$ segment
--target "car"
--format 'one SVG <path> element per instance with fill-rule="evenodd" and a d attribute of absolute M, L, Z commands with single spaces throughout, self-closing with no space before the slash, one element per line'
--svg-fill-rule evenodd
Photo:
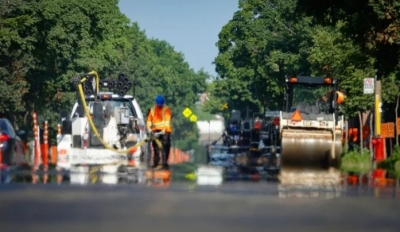
<path fill-rule="evenodd" d="M 23 142 L 19 136 L 24 135 L 26 131 L 20 130 L 16 133 L 13 126 L 8 119 L 4 118 L 0 118 L 0 132 L 6 139 L 0 143 L 1 149 L 1 156 L 2 154 L 1 164 L 6 166 L 10 166 L 19 165 L 25 162 L 25 159 L 23 151 Z"/>

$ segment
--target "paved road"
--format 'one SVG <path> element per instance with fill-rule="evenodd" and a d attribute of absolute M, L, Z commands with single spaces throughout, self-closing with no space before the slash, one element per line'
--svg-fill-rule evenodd
<path fill-rule="evenodd" d="M 354 190 L 352 196 L 331 199 L 314 199 L 278 198 L 275 184 L 247 184 L 239 183 L 227 185 L 219 189 L 213 188 L 206 188 L 189 192 L 184 185 L 173 185 L 168 189 L 158 189 L 142 186 L 120 185 L 113 186 L 95 185 L 90 186 L 48 185 L 6 185 L 0 186 L 0 227 L 2 232 L 15 231 L 44 232 L 69 232 L 88 231 L 104 232 L 144 231 L 155 232 L 159 231 L 166 232 L 174 231 L 187 232 L 258 231 L 305 231 L 310 232 L 343 231 L 400 231 L 400 200 L 388 198 L 357 197 Z M 390 196 L 390 192 L 385 195 Z"/>

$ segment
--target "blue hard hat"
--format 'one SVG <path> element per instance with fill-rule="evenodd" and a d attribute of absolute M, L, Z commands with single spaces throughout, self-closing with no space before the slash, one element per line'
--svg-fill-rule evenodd
<path fill-rule="evenodd" d="M 155 103 L 159 106 L 163 106 L 165 102 L 164 97 L 160 95 L 158 95 L 155 99 Z"/>

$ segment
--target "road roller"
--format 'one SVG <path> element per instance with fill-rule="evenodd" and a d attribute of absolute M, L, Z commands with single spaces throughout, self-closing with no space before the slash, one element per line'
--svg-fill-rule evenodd
<path fill-rule="evenodd" d="M 285 96 L 285 109 L 280 112 L 280 129 L 281 150 L 280 171 L 279 178 L 281 183 L 294 184 L 299 181 L 309 180 L 318 181 L 329 179 L 333 181 L 338 181 L 339 175 L 339 162 L 342 151 L 343 116 L 339 115 L 339 106 L 344 100 L 344 94 L 338 90 L 338 79 L 330 77 L 294 76 L 285 76 L 286 89 Z"/>

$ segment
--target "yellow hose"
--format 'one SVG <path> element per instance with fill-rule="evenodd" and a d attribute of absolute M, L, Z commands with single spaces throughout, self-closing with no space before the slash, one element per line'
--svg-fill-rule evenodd
<path fill-rule="evenodd" d="M 122 154 L 123 153 L 128 154 L 130 150 L 141 146 L 146 143 L 152 141 L 150 140 L 154 140 L 159 148 L 162 148 L 162 145 L 160 141 L 156 138 L 148 138 L 141 142 L 124 150 L 118 150 L 107 144 L 100 136 L 91 118 L 87 105 L 82 85 L 86 80 L 87 82 L 87 78 L 83 78 L 78 85 L 79 94 L 82 102 L 85 113 L 85 115 L 88 119 L 89 124 L 94 134 L 99 140 L 106 149 Z M 97 73 L 98 72 L 92 71 L 87 74 L 92 75 L 94 75 L 96 80 L 96 95 L 98 94 L 99 86 L 99 77 Z"/>

